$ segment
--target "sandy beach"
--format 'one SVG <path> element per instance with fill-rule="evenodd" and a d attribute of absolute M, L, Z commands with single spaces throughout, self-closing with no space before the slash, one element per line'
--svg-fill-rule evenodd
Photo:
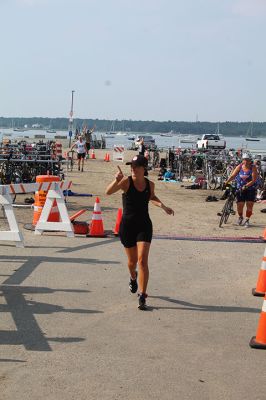
<path fill-rule="evenodd" d="M 128 275 L 125 255 L 118 238 L 66 238 L 63 233 L 45 234 L 40 237 L 22 227 L 32 221 L 32 210 L 17 208 L 15 212 L 24 235 L 26 247 L 20 250 L 12 244 L 0 242 L 1 273 L 0 298 L 1 319 L 0 326 L 0 380 L 1 400 L 60 400 L 95 400 L 177 399 L 222 400 L 265 399 L 265 381 L 264 376 L 265 352 L 250 349 L 249 340 L 256 332 L 262 299 L 252 297 L 251 288 L 255 286 L 265 246 L 261 243 L 216 242 L 153 240 L 150 259 L 151 276 L 148 291 L 149 312 L 142 312 L 137 309 L 137 297 L 128 292 Z M 160 209 L 151 205 L 150 212 L 156 235 L 220 237 L 259 237 L 265 228 L 265 217 L 260 211 L 265 205 L 256 203 L 251 227 L 247 229 L 235 225 L 236 217 L 232 217 L 225 228 L 219 228 L 217 213 L 223 207 L 224 201 L 209 203 L 204 201 L 208 194 L 220 196 L 220 192 L 186 189 L 179 183 L 165 183 L 157 181 L 157 171 L 150 171 L 149 178 L 155 182 L 157 196 L 176 211 L 174 216 L 168 216 Z M 65 178 L 73 181 L 72 192 L 99 195 L 105 230 L 112 230 L 115 224 L 117 210 L 121 205 L 121 194 L 105 196 L 105 189 L 116 173 L 116 163 L 103 161 L 105 150 L 96 150 L 96 160 L 86 160 L 84 173 L 77 172 L 77 165 Z M 90 220 L 95 201 L 94 197 L 69 197 L 66 204 L 70 215 L 84 207 L 88 210 L 79 220 Z M 129 166 L 119 163 L 125 174 L 130 174 Z M 135 153 L 127 151 L 125 160 L 130 160 Z M 3 230 L 4 221 L 1 215 L 0 226 Z M 23 196 L 17 201 L 22 202 Z"/>

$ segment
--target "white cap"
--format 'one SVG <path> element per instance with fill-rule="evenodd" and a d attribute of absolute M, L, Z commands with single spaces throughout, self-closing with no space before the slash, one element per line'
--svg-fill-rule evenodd
<path fill-rule="evenodd" d="M 247 153 L 243 153 L 242 155 L 242 159 L 251 159 L 251 156 Z"/>

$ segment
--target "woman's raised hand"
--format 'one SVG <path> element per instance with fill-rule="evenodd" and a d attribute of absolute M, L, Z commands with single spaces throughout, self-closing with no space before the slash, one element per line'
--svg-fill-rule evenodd
<path fill-rule="evenodd" d="M 115 178 L 117 182 L 119 182 L 123 179 L 124 175 L 120 167 L 118 166 L 117 165 L 118 171 L 116 174 Z"/>

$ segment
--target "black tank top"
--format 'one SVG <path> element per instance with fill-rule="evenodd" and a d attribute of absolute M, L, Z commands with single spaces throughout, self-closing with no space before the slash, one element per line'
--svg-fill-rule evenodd
<path fill-rule="evenodd" d="M 149 180 L 145 177 L 146 183 L 146 188 L 142 191 L 138 191 L 135 187 L 131 176 L 129 176 L 129 188 L 127 192 L 122 194 L 123 206 L 123 218 L 128 219 L 138 218 L 140 217 L 143 219 L 149 219 L 148 205 L 150 198 L 150 185 Z"/>

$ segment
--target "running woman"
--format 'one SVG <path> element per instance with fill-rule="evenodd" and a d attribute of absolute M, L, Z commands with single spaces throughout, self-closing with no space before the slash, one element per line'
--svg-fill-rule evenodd
<path fill-rule="evenodd" d="M 80 162 L 81 164 L 81 172 L 83 172 L 84 165 L 84 161 L 86 154 L 86 143 L 83 139 L 81 135 L 80 135 L 77 142 L 73 143 L 73 144 L 70 150 L 72 150 L 75 146 L 77 150 L 78 164 L 78 171 L 80 171 Z"/>
<path fill-rule="evenodd" d="M 124 193 L 122 194 L 123 206 L 123 214 L 119 232 L 121 242 L 125 249 L 128 260 L 128 267 L 130 275 L 129 288 L 132 293 L 136 293 L 139 287 L 139 309 L 143 310 L 146 309 L 147 288 L 149 276 L 148 259 L 152 236 L 152 223 L 149 216 L 148 209 L 148 205 L 149 201 L 161 208 L 169 215 L 174 215 L 174 211 L 170 208 L 164 205 L 155 194 L 154 190 L 155 184 L 146 178 L 148 163 L 147 159 L 142 155 L 137 155 L 126 165 L 131 165 L 131 176 L 125 176 L 119 167 L 114 181 L 109 184 L 106 190 L 106 194 L 110 195 L 120 190 Z M 138 264 L 138 276 L 136 269 L 137 262 Z"/>
<path fill-rule="evenodd" d="M 237 209 L 239 218 L 238 221 L 238 225 L 243 225 L 243 209 L 246 202 L 246 219 L 244 223 L 244 227 L 249 227 L 249 220 L 252 214 L 254 204 L 256 197 L 256 183 L 258 176 L 256 167 L 253 165 L 251 157 L 245 152 L 242 157 L 242 163 L 237 166 L 234 170 L 229 178 L 224 185 L 226 185 L 230 182 L 235 179 L 236 181 L 238 191 L 236 195 L 237 199 Z"/>

